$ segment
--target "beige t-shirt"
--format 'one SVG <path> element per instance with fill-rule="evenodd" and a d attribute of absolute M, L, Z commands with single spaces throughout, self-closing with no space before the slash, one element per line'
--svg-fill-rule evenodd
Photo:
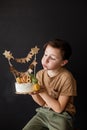
<path fill-rule="evenodd" d="M 49 77 L 46 70 L 43 69 L 39 71 L 36 75 L 36 76 L 38 80 L 40 85 L 46 88 L 47 91 L 49 95 L 56 99 L 57 101 L 59 96 L 59 95 L 70 96 L 70 99 L 64 111 L 66 111 L 73 115 L 74 113 L 75 115 L 76 111 L 75 107 L 73 103 L 74 96 L 78 95 L 77 94 L 76 85 L 76 81 L 72 74 L 67 69 L 63 68 L 61 68 L 56 76 L 52 77 Z"/>

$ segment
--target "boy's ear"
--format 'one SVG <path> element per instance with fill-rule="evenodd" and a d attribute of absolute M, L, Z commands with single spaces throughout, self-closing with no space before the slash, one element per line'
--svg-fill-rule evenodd
<path fill-rule="evenodd" d="M 63 60 L 61 64 L 61 66 L 65 66 L 68 62 L 68 60 Z"/>

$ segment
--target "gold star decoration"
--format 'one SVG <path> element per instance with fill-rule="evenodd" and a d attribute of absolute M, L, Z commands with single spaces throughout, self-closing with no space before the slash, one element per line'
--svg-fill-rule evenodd
<path fill-rule="evenodd" d="M 35 67 L 37 63 L 35 59 L 32 63 Z"/>
<path fill-rule="evenodd" d="M 15 61 L 19 63 L 26 63 L 26 58 L 15 58 Z"/>
<path fill-rule="evenodd" d="M 5 50 L 3 54 L 5 57 L 6 58 L 7 58 L 8 60 L 13 59 L 15 58 L 13 57 L 11 52 L 10 54 L 10 51 Z"/>
<path fill-rule="evenodd" d="M 31 50 L 27 55 L 26 57 L 22 58 L 14 58 L 11 52 L 6 50 L 5 50 L 3 54 L 5 57 L 6 58 L 8 59 L 8 62 L 10 66 L 11 70 L 11 71 L 14 75 L 14 77 L 16 77 L 22 74 L 23 73 L 23 74 L 28 73 L 32 73 L 34 70 L 34 75 L 35 73 L 35 68 L 37 63 L 36 58 L 36 54 L 38 53 L 39 49 L 39 47 L 38 49 L 36 45 L 33 49 L 32 47 Z M 32 58 L 35 58 L 34 59 L 30 65 L 29 66 L 27 71 L 26 72 L 20 72 L 17 70 L 15 68 L 11 62 L 10 60 L 12 59 L 19 63 L 25 63 L 31 61 Z M 34 56 L 35 57 L 33 57 L 33 56 Z"/>
<path fill-rule="evenodd" d="M 25 58 L 13 58 L 17 61 L 15 62 L 24 63 L 29 62 L 32 58 L 32 57 L 38 53 L 39 49 L 39 47 L 38 49 L 36 45 L 33 49 L 32 47 L 31 50 Z"/>
<path fill-rule="evenodd" d="M 35 48 L 31 48 L 31 53 L 33 54 L 37 54 L 39 50 L 39 47 L 38 49 L 36 45 Z"/>

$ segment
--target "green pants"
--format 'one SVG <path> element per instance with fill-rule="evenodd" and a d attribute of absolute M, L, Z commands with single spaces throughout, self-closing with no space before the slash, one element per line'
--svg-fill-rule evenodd
<path fill-rule="evenodd" d="M 56 112 L 55 112 L 48 108 L 40 107 L 41 108 L 37 108 L 36 111 L 37 112 L 35 116 L 30 120 L 22 130 L 73 130 L 73 126 L 72 117 L 66 112 L 62 112 L 64 113 L 60 114 Z"/>

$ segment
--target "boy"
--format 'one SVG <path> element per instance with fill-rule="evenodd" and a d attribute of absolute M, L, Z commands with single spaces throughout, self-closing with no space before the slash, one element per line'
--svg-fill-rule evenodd
<path fill-rule="evenodd" d="M 74 104 L 74 96 L 78 95 L 77 94 L 76 89 L 76 81 L 75 79 L 69 70 L 67 70 L 65 66 L 66 66 L 72 53 L 72 50 L 70 45 L 66 41 L 59 39 L 53 39 L 55 40 L 49 41 L 44 45 L 44 54 L 41 60 L 41 61 L 43 68 L 43 69 L 38 72 L 37 72 L 36 76 L 39 82 L 43 89 L 37 93 L 31 95 L 34 101 L 40 105 L 40 107 L 36 109 L 36 114 L 27 124 L 23 129 L 24 130 L 73 130 L 73 118 L 76 112 Z"/>

